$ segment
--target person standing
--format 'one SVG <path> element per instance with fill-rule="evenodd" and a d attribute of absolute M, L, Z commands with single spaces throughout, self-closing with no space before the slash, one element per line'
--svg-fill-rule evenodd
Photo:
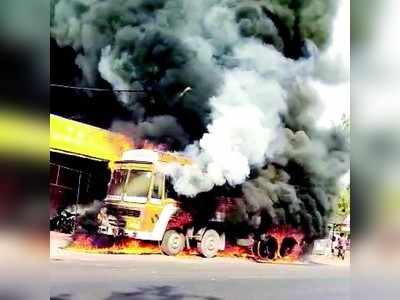
<path fill-rule="evenodd" d="M 334 255 L 335 253 L 335 251 L 337 239 L 336 235 L 333 233 L 330 240 L 331 241 L 330 246 L 331 244 L 331 254 Z"/>
<path fill-rule="evenodd" d="M 345 233 L 340 233 L 340 235 L 338 239 L 337 238 L 337 243 L 338 255 L 337 253 L 338 258 L 342 258 L 343 261 L 345 257 L 346 246 L 347 242 L 345 237 L 344 234 Z"/>

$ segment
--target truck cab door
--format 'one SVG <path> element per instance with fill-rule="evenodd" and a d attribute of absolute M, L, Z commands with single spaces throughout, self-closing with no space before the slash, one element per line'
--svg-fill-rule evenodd
<path fill-rule="evenodd" d="M 162 174 L 156 173 L 153 176 L 152 182 L 149 193 L 148 201 L 145 208 L 145 217 L 143 225 L 143 231 L 153 231 L 156 224 L 159 219 L 163 209 L 165 205 L 164 200 L 164 177 Z"/>

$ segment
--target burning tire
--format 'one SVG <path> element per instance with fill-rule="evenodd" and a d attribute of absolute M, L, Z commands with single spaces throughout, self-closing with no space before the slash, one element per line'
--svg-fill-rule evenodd
<path fill-rule="evenodd" d="M 291 254 L 295 248 L 298 244 L 295 238 L 291 237 L 285 237 L 282 241 L 279 253 L 281 257 L 285 257 Z"/>
<path fill-rule="evenodd" d="M 277 240 L 273 237 L 271 236 L 267 236 L 266 238 L 255 243 L 254 246 L 253 251 L 259 258 L 267 260 L 271 260 L 275 258 L 277 253 L 278 248 L 278 244 Z"/>
<path fill-rule="evenodd" d="M 184 235 L 174 230 L 168 230 L 164 235 L 161 245 L 161 249 L 163 253 L 170 256 L 174 256 L 178 254 L 183 250 L 185 243 L 185 239 Z"/>
<path fill-rule="evenodd" d="M 220 237 L 217 231 L 216 231 L 212 229 L 208 229 L 203 235 L 201 241 L 197 241 L 197 248 L 199 253 L 203 256 L 207 258 L 211 258 L 217 255 L 219 249 L 220 243 Z"/>

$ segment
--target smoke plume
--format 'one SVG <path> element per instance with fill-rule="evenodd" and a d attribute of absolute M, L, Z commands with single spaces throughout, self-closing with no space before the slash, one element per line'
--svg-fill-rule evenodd
<path fill-rule="evenodd" d="M 113 122 L 111 130 L 122 133 L 133 138 L 136 143 L 143 141 L 149 141 L 155 144 L 162 144 L 167 149 L 182 149 L 188 142 L 188 136 L 182 127 L 178 123 L 174 117 L 167 115 L 165 116 L 157 116 L 149 118 L 145 121 L 136 124 L 132 122 L 117 120 Z"/>
<path fill-rule="evenodd" d="M 84 82 L 95 85 L 99 77 L 105 80 L 116 89 L 144 89 L 145 94 L 119 93 L 117 98 L 133 112 L 133 137 L 148 138 L 160 142 L 167 137 L 172 150 L 179 150 L 193 159 L 194 165 L 185 167 L 171 166 L 166 170 L 173 178 L 176 191 L 191 198 L 200 193 L 212 191 L 215 186 L 242 186 L 243 217 L 256 227 L 263 223 L 276 224 L 287 223 L 304 226 L 311 236 L 322 236 L 337 190 L 337 180 L 348 168 L 348 147 L 338 131 L 322 131 L 315 126 L 320 108 L 318 96 L 309 84 L 310 80 L 332 76 L 323 73 L 328 68 L 321 68 L 320 53 L 329 43 L 332 20 L 336 12 L 336 0 L 302 0 L 207 0 L 199 1 L 177 0 L 53 0 L 52 6 L 51 34 L 59 45 L 73 47 L 77 54 L 76 63 L 81 69 Z M 114 129 L 121 128 L 121 123 L 114 123 Z"/>

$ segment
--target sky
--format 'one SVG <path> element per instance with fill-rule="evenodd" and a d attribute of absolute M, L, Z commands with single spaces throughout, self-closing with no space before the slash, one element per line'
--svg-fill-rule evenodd
<path fill-rule="evenodd" d="M 337 16 L 334 22 L 333 34 L 330 46 L 328 48 L 322 55 L 329 59 L 334 64 L 339 64 L 342 72 L 345 74 L 345 79 L 337 83 L 329 83 L 318 81 L 313 82 L 312 84 L 317 90 L 325 107 L 324 113 L 319 121 L 320 126 L 329 127 L 333 125 L 339 124 L 343 115 L 350 116 L 350 0 L 337 0 L 340 2 Z"/>

